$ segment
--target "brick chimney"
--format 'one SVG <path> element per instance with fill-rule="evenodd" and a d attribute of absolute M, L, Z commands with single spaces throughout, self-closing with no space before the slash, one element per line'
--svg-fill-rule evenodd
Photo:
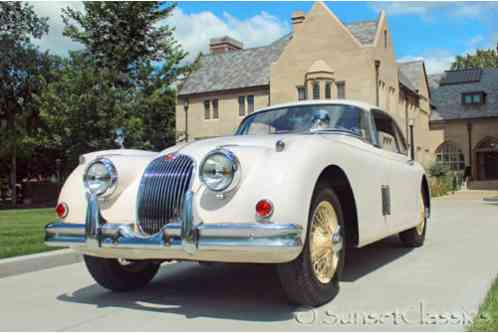
<path fill-rule="evenodd" d="M 222 36 L 224 37 L 210 39 L 209 45 L 209 49 L 210 53 L 222 53 L 226 52 L 239 50 L 243 49 L 243 43 L 239 41 L 228 36 Z"/>
<path fill-rule="evenodd" d="M 296 11 L 292 13 L 291 21 L 293 26 L 293 30 L 296 31 L 296 29 L 299 29 L 302 24 L 305 20 L 305 13 L 302 11 Z"/>

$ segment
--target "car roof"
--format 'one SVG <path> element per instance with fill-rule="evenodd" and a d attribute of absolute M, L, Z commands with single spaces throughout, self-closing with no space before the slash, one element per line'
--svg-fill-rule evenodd
<path fill-rule="evenodd" d="M 352 100 L 340 99 L 330 99 L 328 100 L 311 100 L 294 102 L 290 103 L 286 103 L 274 105 L 260 109 L 253 113 L 253 114 L 266 111 L 287 107 L 297 106 L 318 105 L 328 105 L 332 104 L 339 105 L 346 105 L 355 106 L 363 109 L 368 112 L 372 109 L 380 109 L 380 108 L 369 104 L 364 102 Z"/>

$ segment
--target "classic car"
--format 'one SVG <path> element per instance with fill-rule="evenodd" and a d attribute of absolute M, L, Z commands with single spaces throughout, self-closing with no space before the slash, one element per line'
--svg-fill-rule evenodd
<path fill-rule="evenodd" d="M 391 116 L 377 107 L 359 102 L 344 100 L 308 101 L 269 107 L 246 116 L 233 136 L 214 138 L 179 144 L 159 153 L 124 149 L 97 152 L 83 155 L 79 165 L 69 177 L 61 191 L 56 210 L 59 219 L 46 226 L 46 244 L 50 246 L 68 246 L 83 254 L 87 268 L 98 284 L 113 291 L 126 291 L 142 287 L 151 281 L 164 261 L 230 262 L 275 264 L 283 288 L 291 302 L 315 307 L 331 300 L 337 294 L 348 248 L 362 247 L 391 235 L 399 234 L 400 240 L 408 247 L 418 247 L 424 243 L 430 208 L 430 193 L 424 170 L 409 153 L 402 131 Z"/>

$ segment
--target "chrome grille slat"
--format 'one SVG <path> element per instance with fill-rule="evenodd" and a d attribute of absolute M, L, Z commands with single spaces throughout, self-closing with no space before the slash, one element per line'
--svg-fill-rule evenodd
<path fill-rule="evenodd" d="M 174 159 L 169 160 L 162 156 L 152 161 L 145 169 L 139 188 L 137 208 L 138 223 L 142 231 L 147 234 L 154 234 L 160 231 L 163 226 L 173 221 L 181 215 L 184 195 L 190 185 L 190 181 L 192 176 L 194 162 L 190 157 L 183 155 L 176 155 Z"/>
<path fill-rule="evenodd" d="M 183 206 L 183 202 L 182 200 L 178 200 L 178 195 L 182 196 L 185 192 L 178 189 L 185 188 L 185 184 L 184 183 L 187 178 L 190 180 L 190 177 L 187 177 L 188 172 L 187 174 L 188 167 L 192 164 L 188 163 L 184 163 L 179 170 L 179 176 L 178 174 L 179 179 L 176 183 L 176 187 L 172 194 L 172 201 L 171 199 L 172 210 L 176 210 L 174 213 L 177 215 L 181 214 L 181 213 Z"/>

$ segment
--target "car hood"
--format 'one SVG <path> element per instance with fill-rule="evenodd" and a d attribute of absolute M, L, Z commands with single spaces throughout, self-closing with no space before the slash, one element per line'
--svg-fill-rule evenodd
<path fill-rule="evenodd" d="M 243 135 L 220 137 L 196 141 L 186 144 L 182 144 L 171 147 L 161 152 L 161 156 L 173 152 L 189 155 L 197 159 L 201 159 L 212 150 L 219 148 L 224 148 L 235 151 L 246 150 L 275 150 L 276 142 L 280 140 L 284 141 L 286 145 L 292 144 L 299 137 L 305 136 L 306 135 L 292 134 L 285 135 L 271 135 L 261 136 Z"/>

